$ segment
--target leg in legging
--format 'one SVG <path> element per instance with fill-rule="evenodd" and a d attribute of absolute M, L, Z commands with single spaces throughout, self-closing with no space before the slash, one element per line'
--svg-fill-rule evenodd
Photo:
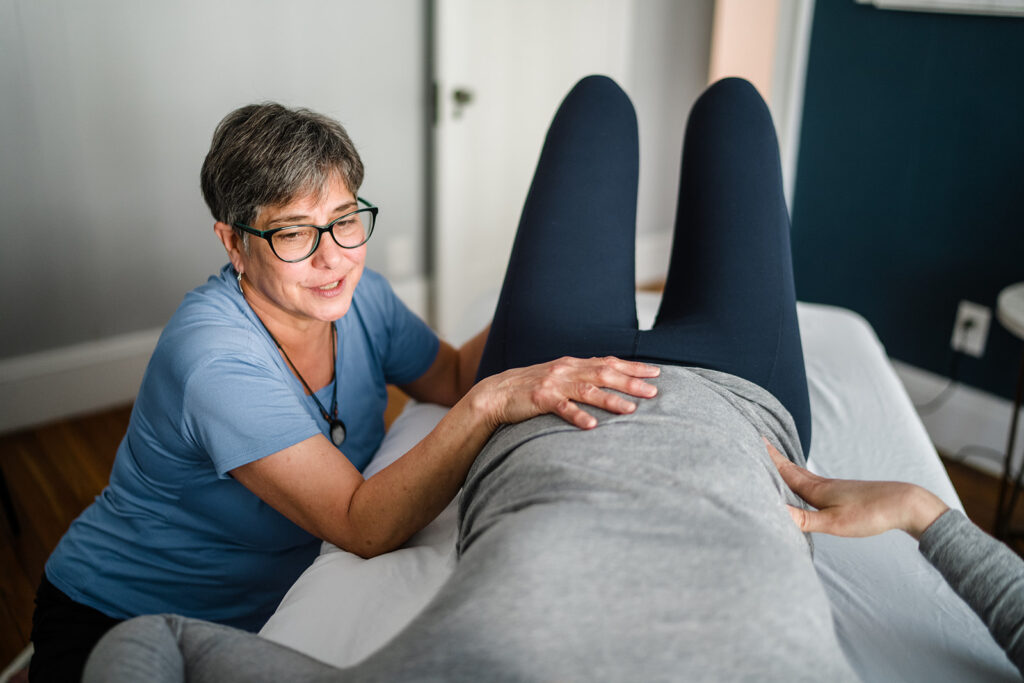
<path fill-rule="evenodd" d="M 344 680 L 342 671 L 294 650 L 247 632 L 216 624 L 172 615 L 152 615 L 133 619 L 123 623 L 107 633 L 94 650 L 87 663 L 83 679 L 87 683 L 108 683 L 144 681 L 164 683 L 189 681 L 193 683 L 217 683 L 233 681 L 293 681 L 307 683 Z"/>
<path fill-rule="evenodd" d="M 340 669 L 252 633 L 209 622 L 172 615 L 149 615 L 127 620 L 107 633 L 89 656 L 82 679 L 83 683 L 233 683 L 251 683 L 287 681 L 298 683 L 397 683 L 403 681 L 456 681 L 499 680 L 494 668 L 501 660 L 502 644 L 491 627 L 504 617 L 487 611 L 484 603 L 493 596 L 494 582 L 472 582 L 449 580 L 438 597 L 405 630 L 383 648 L 352 668 Z M 482 556 L 482 562 L 496 565 L 498 552 Z M 524 657 L 519 663 L 528 672 L 531 660 Z"/>
<path fill-rule="evenodd" d="M 653 331 L 642 333 L 637 355 L 642 358 L 684 363 L 724 371 L 756 383 L 777 397 L 794 417 L 805 455 L 809 452 L 811 421 L 804 364 L 796 311 L 789 234 L 789 219 L 784 197 L 776 136 L 768 109 L 752 85 L 741 79 L 729 78 L 712 85 L 694 104 L 686 130 L 673 249 L 662 305 Z"/>
<path fill-rule="evenodd" d="M 635 112 L 626 94 L 607 77 L 593 76 L 581 80 L 563 101 L 549 129 L 521 217 L 499 301 L 479 371 L 480 379 L 509 368 L 529 365 L 563 356 L 631 355 L 636 337 L 634 241 L 638 166 L 638 145 Z"/>
<path fill-rule="evenodd" d="M 789 221 L 783 194 L 777 144 L 768 109 L 749 82 L 730 78 L 713 85 L 696 103 L 688 123 L 672 258 L 661 311 L 654 331 L 636 331 L 634 258 L 637 161 L 636 119 L 628 98 L 609 78 L 587 77 L 564 100 L 550 128 L 526 202 L 478 377 L 567 355 L 582 356 L 609 355 L 720 370 L 754 382 L 774 394 L 793 415 L 806 453 L 810 442 L 810 413 L 795 305 L 789 238 Z"/>

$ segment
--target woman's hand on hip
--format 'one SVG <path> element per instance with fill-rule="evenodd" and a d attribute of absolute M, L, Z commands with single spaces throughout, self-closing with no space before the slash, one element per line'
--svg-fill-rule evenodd
<path fill-rule="evenodd" d="M 628 361 L 610 357 L 584 359 L 565 357 L 538 365 L 508 370 L 480 381 L 472 390 L 474 404 L 485 413 L 492 428 L 504 423 L 516 423 L 544 413 L 551 413 L 582 429 L 589 429 L 597 426 L 597 420 L 577 404 L 586 404 L 619 414 L 632 413 L 636 408 L 636 403 L 608 389 L 639 398 L 651 398 L 657 394 L 657 388 L 643 379 L 657 377 L 661 368 L 641 362 Z"/>
<path fill-rule="evenodd" d="M 917 539 L 948 507 L 936 496 L 924 488 L 910 483 L 886 481 L 865 481 L 830 479 L 816 475 L 788 460 L 765 439 L 768 452 L 783 479 L 793 491 L 818 510 L 805 510 L 789 506 L 790 515 L 801 531 L 853 537 L 871 536 L 893 529 L 901 529 Z"/>

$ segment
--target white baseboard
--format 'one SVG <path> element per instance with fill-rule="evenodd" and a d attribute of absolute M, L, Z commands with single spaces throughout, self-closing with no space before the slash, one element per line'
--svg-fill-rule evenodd
<path fill-rule="evenodd" d="M 161 330 L 151 329 L 8 359 L 0 360 L 0 432 L 31 426 L 74 415 L 100 410 L 134 400 L 147 363 Z"/>
<path fill-rule="evenodd" d="M 946 455 L 962 458 L 963 462 L 991 474 L 1001 475 L 1013 408 L 1011 401 L 965 385 L 958 385 L 950 391 L 944 402 L 938 402 L 935 411 L 920 416 L 935 446 Z M 915 405 L 923 405 L 940 395 L 949 382 L 947 378 L 899 361 L 894 360 L 893 365 Z M 1013 462 L 1015 468 L 1021 460 L 1024 449 L 1024 423 L 1018 427 L 1018 435 Z"/>
<path fill-rule="evenodd" d="M 29 662 L 34 651 L 33 643 L 29 643 L 7 666 L 0 675 L 0 683 L 7 683 L 13 675 L 28 666 Z"/>
<path fill-rule="evenodd" d="M 129 402 L 135 398 L 146 366 L 162 329 L 151 329 L 27 355 L 0 360 L 0 432 L 5 432 L 104 409 Z M 426 319 L 428 290 L 424 277 L 412 277 L 392 284 L 396 294 L 416 313 Z"/>

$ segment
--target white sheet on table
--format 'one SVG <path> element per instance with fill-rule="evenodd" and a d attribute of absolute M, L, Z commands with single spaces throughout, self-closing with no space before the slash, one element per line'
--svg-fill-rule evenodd
<path fill-rule="evenodd" d="M 914 540 L 895 531 L 870 539 L 841 539 L 817 535 L 815 564 L 832 602 L 837 632 L 854 669 L 866 681 L 922 681 L 1019 680 L 1017 673 L 979 620 L 918 553 Z M 813 417 L 811 469 L 832 477 L 909 480 L 928 487 L 954 507 L 962 506 L 874 332 L 861 317 L 843 309 L 800 303 L 799 310 Z M 289 592 L 261 634 L 340 667 L 358 661 L 380 647 L 424 607 L 452 570 L 457 519 L 455 503 L 399 551 L 366 561 L 325 543 L 323 552 Z M 371 475 L 401 455 L 435 426 L 444 411 L 436 406 L 410 404 L 393 426 L 366 474 Z M 639 294 L 638 315 L 642 327 L 650 327 L 658 301 L 656 295 Z"/>
<path fill-rule="evenodd" d="M 918 552 L 916 540 L 896 531 L 865 539 L 850 539 L 815 535 L 815 564 L 832 604 L 837 633 L 851 664 L 864 681 L 1015 681 L 1021 678 L 980 620 Z M 811 470 L 830 477 L 909 481 L 929 488 L 953 508 L 963 510 L 959 499 L 877 336 L 860 316 L 841 308 L 803 304 L 799 308 L 812 411 Z"/>

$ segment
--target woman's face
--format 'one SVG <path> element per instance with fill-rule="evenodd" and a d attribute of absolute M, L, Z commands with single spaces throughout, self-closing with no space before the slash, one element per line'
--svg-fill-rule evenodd
<path fill-rule="evenodd" d="M 236 269 L 243 273 L 243 290 L 257 314 L 268 315 L 278 322 L 302 328 L 315 321 L 331 321 L 341 318 L 349 309 L 354 291 L 363 271 L 367 245 L 352 249 L 342 248 L 325 232 L 314 253 L 305 260 L 295 263 L 284 262 L 275 256 L 266 240 L 250 237 L 248 253 L 243 249 L 238 249 L 231 256 Z M 320 199 L 311 194 L 284 205 L 261 208 L 253 227 L 262 230 L 297 224 L 325 225 L 336 218 L 357 209 L 356 199 L 340 178 L 334 176 Z"/>

